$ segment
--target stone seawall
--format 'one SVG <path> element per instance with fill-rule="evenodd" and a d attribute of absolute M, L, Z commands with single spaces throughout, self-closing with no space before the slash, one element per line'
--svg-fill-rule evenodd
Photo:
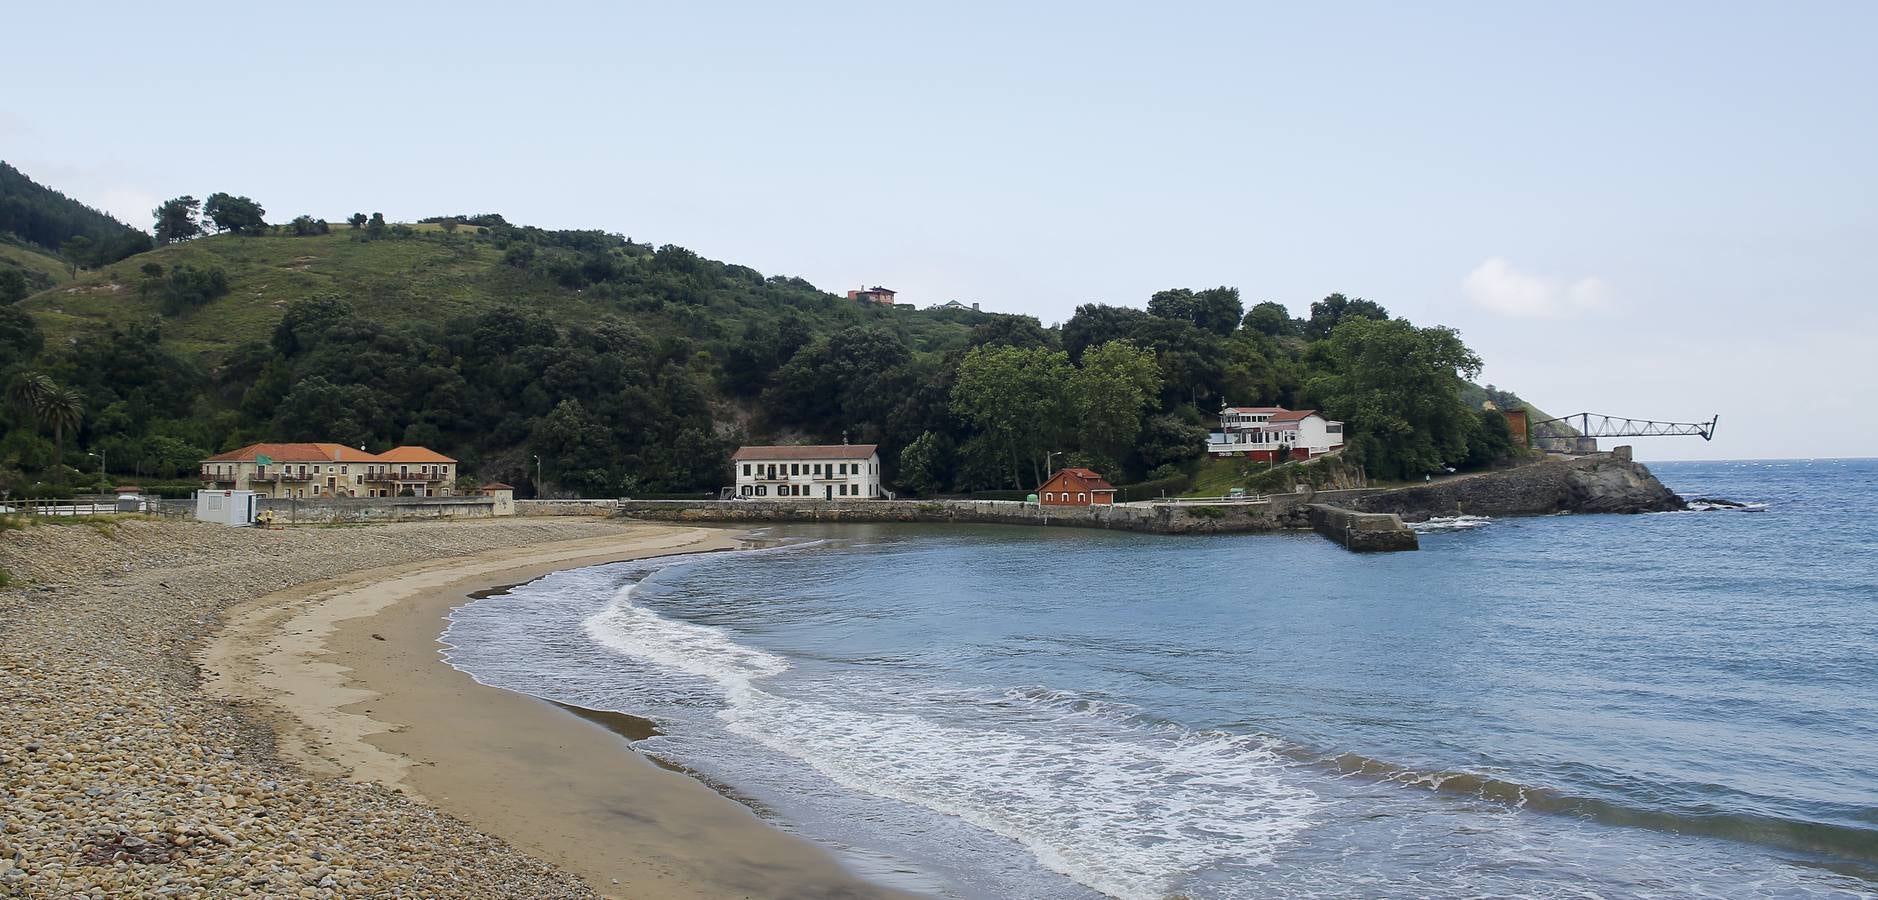
<path fill-rule="evenodd" d="M 1645 466 L 1632 460 L 1629 447 L 1619 447 L 1609 453 L 1570 459 L 1552 459 L 1507 470 L 1461 477 L 1426 485 L 1372 493 L 1349 504 L 1359 511 L 1396 513 L 1412 522 L 1438 516 L 1469 515 L 1504 517 L 1569 513 L 1634 513 L 1684 509 L 1687 504 L 1653 476 Z"/>
<path fill-rule="evenodd" d="M 619 501 L 619 515 L 633 518 L 687 523 L 866 522 L 982 523 L 1095 528 L 1166 534 L 1255 533 L 1303 527 L 1296 501 L 1209 504 L 1129 504 L 1081 507 L 1048 507 L 1016 501 L 930 500 L 770 500 L 726 501 Z"/>

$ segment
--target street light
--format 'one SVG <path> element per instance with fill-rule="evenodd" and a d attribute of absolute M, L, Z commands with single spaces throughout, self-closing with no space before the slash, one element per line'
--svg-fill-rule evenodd
<path fill-rule="evenodd" d="M 105 458 L 105 452 L 102 448 L 97 451 L 88 451 L 88 455 L 96 457 L 100 459 L 100 473 L 101 477 L 107 477 L 107 470 Z"/>
<path fill-rule="evenodd" d="M 537 476 L 535 480 L 535 495 L 536 499 L 542 499 L 542 476 L 541 457 L 536 453 L 533 457 L 537 466 Z"/>
<path fill-rule="evenodd" d="M 1053 458 L 1058 455 L 1063 455 L 1064 451 L 1052 451 L 1046 454 L 1046 473 L 1053 476 L 1054 471 L 1051 467 Z"/>

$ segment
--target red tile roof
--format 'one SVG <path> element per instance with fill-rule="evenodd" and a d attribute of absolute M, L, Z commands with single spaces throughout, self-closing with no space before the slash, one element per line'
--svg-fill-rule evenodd
<path fill-rule="evenodd" d="M 734 461 L 776 460 L 787 461 L 816 460 L 844 460 L 865 459 L 876 454 L 877 445 L 871 444 L 844 445 L 801 445 L 745 446 L 739 448 L 733 456 Z"/>
<path fill-rule="evenodd" d="M 1074 482 L 1083 490 L 1091 492 L 1112 492 L 1116 489 L 1097 473 L 1087 468 L 1069 467 L 1060 470 L 1050 477 L 1039 490 L 1049 488 L 1060 479 Z"/>
<path fill-rule="evenodd" d="M 345 462 L 455 463 L 454 459 L 420 446 L 404 446 L 378 454 L 332 442 L 301 442 L 297 443 L 258 443 L 207 458 L 204 462 L 253 462 L 258 455 L 266 455 L 276 463 Z"/>
<path fill-rule="evenodd" d="M 505 483 L 497 482 L 481 485 L 480 491 L 484 492 L 488 492 L 500 490 L 514 490 L 513 486 Z"/>
<path fill-rule="evenodd" d="M 454 463 L 458 460 L 421 446 L 406 445 L 394 448 L 377 455 L 375 461 L 399 463 Z"/>
<path fill-rule="evenodd" d="M 374 454 L 340 444 L 324 442 L 307 442 L 303 443 L 257 443 L 229 452 L 209 457 L 205 462 L 253 462 L 258 455 L 266 455 L 276 462 L 372 462 L 380 460 Z"/>
<path fill-rule="evenodd" d="M 1275 423 L 1280 422 L 1291 422 L 1300 421 L 1305 417 L 1317 414 L 1315 410 L 1299 410 L 1297 411 L 1284 411 L 1273 416 L 1271 421 Z"/>

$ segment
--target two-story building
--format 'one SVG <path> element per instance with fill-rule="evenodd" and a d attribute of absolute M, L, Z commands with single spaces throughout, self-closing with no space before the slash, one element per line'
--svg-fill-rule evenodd
<path fill-rule="evenodd" d="M 895 305 L 896 292 L 878 285 L 871 287 L 847 291 L 846 295 L 848 299 L 863 303 L 884 306 L 891 306 Z"/>
<path fill-rule="evenodd" d="M 1056 471 L 1037 491 L 1038 502 L 1043 505 L 1072 506 L 1109 505 L 1115 502 L 1116 489 L 1099 474 L 1087 468 L 1070 467 Z"/>
<path fill-rule="evenodd" d="M 377 454 L 335 443 L 317 442 L 309 443 L 258 443 L 202 460 L 199 468 L 204 490 L 250 490 L 269 498 L 441 496 L 453 494 L 458 461 L 422 446 L 403 446 Z"/>
<path fill-rule="evenodd" d="M 1343 423 L 1326 419 L 1314 410 L 1288 410 L 1281 407 L 1224 407 L 1220 414 L 1220 431 L 1208 435 L 1207 452 L 1216 456 L 1242 456 L 1265 462 L 1272 462 L 1282 446 L 1289 459 L 1304 460 L 1340 450 L 1344 444 Z"/>
<path fill-rule="evenodd" d="M 735 496 L 752 499 L 785 498 L 808 498 L 826 500 L 859 499 L 891 499 L 892 494 L 882 487 L 877 446 L 872 444 L 744 446 L 733 455 L 733 473 L 735 477 Z"/>

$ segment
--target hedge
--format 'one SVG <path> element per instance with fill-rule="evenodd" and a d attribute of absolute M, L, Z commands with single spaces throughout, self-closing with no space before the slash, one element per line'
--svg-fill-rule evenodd
<path fill-rule="evenodd" d="M 1184 474 L 1117 487 L 1116 502 L 1133 502 L 1178 496 L 1186 491 L 1192 484 L 1191 474 Z"/>

